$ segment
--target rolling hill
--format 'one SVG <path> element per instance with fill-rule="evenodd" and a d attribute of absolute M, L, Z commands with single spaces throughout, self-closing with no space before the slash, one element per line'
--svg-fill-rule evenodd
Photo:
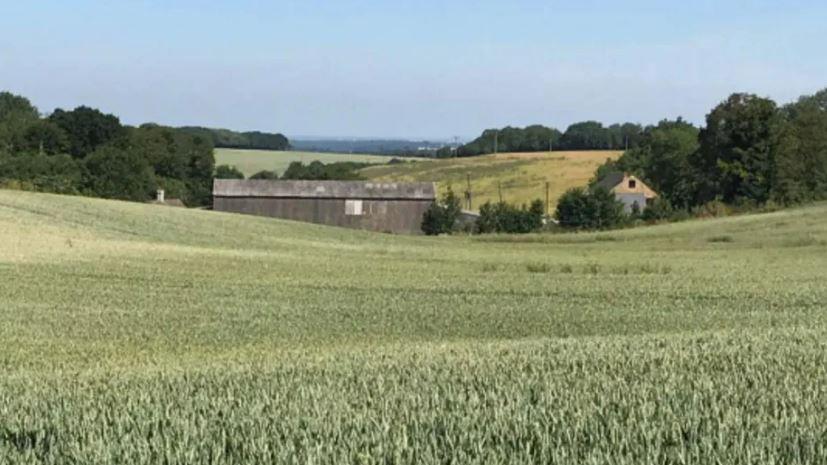
<path fill-rule="evenodd" d="M 486 201 L 496 202 L 499 198 L 501 189 L 503 200 L 516 204 L 529 203 L 535 199 L 545 200 L 547 181 L 550 189 L 549 201 L 552 209 L 560 195 L 570 188 L 585 186 L 594 174 L 595 169 L 607 159 L 620 157 L 621 151 L 580 151 L 570 152 L 508 153 L 462 158 L 441 159 L 366 168 L 360 172 L 370 179 L 385 181 L 435 181 L 443 193 L 450 185 L 459 195 L 466 190 L 467 180 L 470 175 L 474 211 Z"/>
<path fill-rule="evenodd" d="M 0 463 L 619 463 L 752 463 L 821 463 L 827 456 L 827 411 L 824 407 L 827 378 L 827 283 L 822 279 L 827 256 L 827 204 L 786 211 L 593 234 L 451 237 L 401 237 L 255 217 L 95 199 L 0 190 Z"/>

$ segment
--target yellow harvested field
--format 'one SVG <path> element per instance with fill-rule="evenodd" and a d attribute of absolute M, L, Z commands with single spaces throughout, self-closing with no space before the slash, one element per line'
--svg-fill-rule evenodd
<path fill-rule="evenodd" d="M 467 177 L 471 178 L 472 209 L 477 210 L 485 201 L 498 201 L 500 189 L 504 201 L 518 204 L 527 203 L 534 199 L 545 200 L 545 186 L 548 181 L 550 193 L 549 198 L 552 209 L 560 196 L 568 189 L 587 185 L 597 167 L 608 159 L 617 159 L 622 152 L 618 151 L 573 151 L 569 152 L 507 153 L 475 157 L 430 160 L 364 168 L 361 173 L 370 179 L 385 181 L 437 181 L 441 193 L 451 186 L 458 194 L 466 191 Z"/>

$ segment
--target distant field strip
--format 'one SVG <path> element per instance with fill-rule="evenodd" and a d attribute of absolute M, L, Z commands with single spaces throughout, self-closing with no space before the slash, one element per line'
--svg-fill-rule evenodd
<path fill-rule="evenodd" d="M 449 186 L 460 195 L 466 190 L 468 177 L 470 176 L 474 210 L 478 208 L 483 202 L 499 200 L 501 191 L 503 200 L 516 204 L 527 203 L 534 199 L 545 200 L 545 183 L 549 182 L 551 207 L 556 206 L 556 201 L 568 188 L 586 186 L 596 168 L 608 159 L 618 158 L 621 152 L 613 151 L 586 151 L 576 152 L 511 153 L 473 157 L 420 161 L 422 162 L 364 168 L 361 173 L 372 179 L 387 181 L 436 181 L 443 193 Z"/>
<path fill-rule="evenodd" d="M 772 213 L 591 234 L 449 237 L 396 236 L 255 217 L 141 204 L 0 190 L 0 457 L 0 464 L 199 464 L 203 463 L 430 464 L 815 464 L 827 462 L 827 204 Z"/>
<path fill-rule="evenodd" d="M 220 149 L 215 149 L 216 165 L 232 165 L 248 176 L 264 170 L 276 171 L 281 176 L 290 164 L 296 160 L 307 164 L 313 161 L 320 161 L 324 163 L 343 162 L 355 162 L 385 164 L 393 157 L 376 155 L 356 154 L 317 153 L 312 152 L 288 151 L 247 150 L 235 149 Z"/>

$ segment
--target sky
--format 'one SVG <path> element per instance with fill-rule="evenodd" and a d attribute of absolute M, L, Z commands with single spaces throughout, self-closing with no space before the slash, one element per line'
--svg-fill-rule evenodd
<path fill-rule="evenodd" d="M 827 54 L 822 50 L 827 36 L 827 4 L 824 0 L 750 1 L 659 1 L 421 0 L 295 0 L 274 1 L 116 0 L 32 1 L 0 0 L 0 89 L 27 96 L 44 113 L 86 104 L 117 115 L 127 124 L 197 125 L 284 133 L 290 136 L 441 138 L 473 138 L 485 128 L 542 124 L 562 128 L 581 120 L 651 123 L 680 116 L 700 124 L 711 108 L 735 91 L 755 93 L 785 103 L 827 87 Z"/>

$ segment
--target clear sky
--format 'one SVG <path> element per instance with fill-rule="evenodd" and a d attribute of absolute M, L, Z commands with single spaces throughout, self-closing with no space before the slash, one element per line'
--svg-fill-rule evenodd
<path fill-rule="evenodd" d="M 126 123 L 156 122 L 173 125 L 204 125 L 246 130 L 280 131 L 290 135 L 405 137 L 473 137 L 486 127 L 540 123 L 564 129 L 571 122 L 587 119 L 649 123 L 681 115 L 699 123 L 710 108 L 734 91 L 747 91 L 785 102 L 827 86 L 827 3 L 823 0 L 686 1 L 634 0 L 620 2 L 513 0 L 417 0 L 290 0 L 280 1 L 138 0 L 2 1 L 0 12 L 0 88 L 28 96 L 42 112 L 85 104 L 116 114 Z"/>

